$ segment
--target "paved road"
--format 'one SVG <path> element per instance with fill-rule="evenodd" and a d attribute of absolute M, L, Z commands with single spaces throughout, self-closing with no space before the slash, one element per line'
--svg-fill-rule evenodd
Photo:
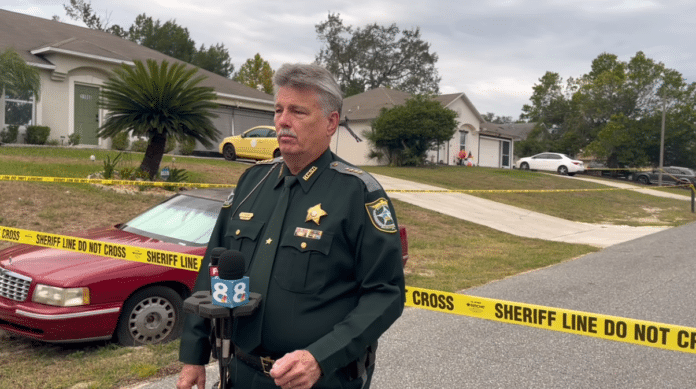
<path fill-rule="evenodd" d="M 379 389 L 444 388 L 691 388 L 696 387 L 696 355 L 646 347 L 471 318 L 408 308 L 402 317 L 382 338 L 374 387 Z M 696 234 L 696 222 L 650 235 L 640 240 L 618 244 L 578 259 L 467 290 L 465 294 L 687 326 L 696 327 L 693 304 L 696 294 L 693 286 L 696 281 L 696 250 L 690 243 Z"/>
<path fill-rule="evenodd" d="M 696 386 L 696 356 L 687 354 L 460 316 L 407 308 L 402 316 L 382 338 L 378 355 L 378 366 L 372 387 L 377 389 L 468 388 L 567 388 L 572 387 L 613 388 L 688 388 Z M 590 225 L 580 232 L 555 233 L 543 232 L 555 240 L 586 240 L 607 249 L 574 260 L 463 291 L 465 294 L 687 326 L 696 327 L 693 304 L 696 294 L 693 286 L 696 281 L 696 249 L 691 243 L 696 233 L 696 222 L 682 227 L 667 229 L 629 229 L 618 237 L 602 237 L 612 230 Z M 455 194 L 464 198 L 448 209 L 470 208 L 484 214 L 491 205 L 483 203 L 474 209 L 475 197 Z M 173 376 L 159 381 L 140 384 L 128 389 L 172 389 L 177 378 Z M 526 210 L 512 216 L 507 209 L 500 217 L 545 223 L 550 222 Z M 397 189 L 398 180 L 389 183 L 379 176 L 385 188 Z M 217 374 L 216 366 L 210 365 L 208 376 L 211 384 Z M 428 199 L 428 203 L 452 200 L 453 195 L 448 197 Z M 403 197 L 404 201 L 421 202 L 418 197 Z M 556 228 L 571 228 L 560 224 Z M 632 237 L 644 237 L 632 241 Z"/>

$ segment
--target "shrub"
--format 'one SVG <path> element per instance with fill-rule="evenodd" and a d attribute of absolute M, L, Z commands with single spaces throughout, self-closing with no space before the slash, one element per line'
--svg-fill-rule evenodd
<path fill-rule="evenodd" d="M 182 142 L 180 144 L 180 150 L 181 154 L 186 155 L 191 155 L 193 152 L 196 144 L 196 140 L 193 138 L 187 138 Z"/>
<path fill-rule="evenodd" d="M 28 144 L 44 145 L 47 141 L 50 133 L 50 128 L 47 126 L 28 126 L 26 130 L 25 141 Z"/>
<path fill-rule="evenodd" d="M 186 182 L 188 179 L 188 173 L 186 169 L 170 168 L 169 171 L 169 175 L 165 181 L 168 182 Z M 177 186 L 166 185 L 164 188 L 166 190 L 173 191 L 177 190 Z"/>
<path fill-rule="evenodd" d="M 148 141 L 143 139 L 139 139 L 135 141 L 134 141 L 131 146 L 131 150 L 137 152 L 145 152 L 147 148 L 148 142 Z"/>
<path fill-rule="evenodd" d="M 123 180 L 135 180 L 135 174 L 136 168 L 132 167 L 123 167 L 119 172 L 119 177 Z"/>
<path fill-rule="evenodd" d="M 120 133 L 112 137 L 111 148 L 115 150 L 119 150 L 122 151 L 127 150 L 130 145 L 129 136 L 129 132 L 120 132 Z"/>
<path fill-rule="evenodd" d="M 121 151 L 113 160 L 111 160 L 111 156 L 107 155 L 105 160 L 103 161 L 104 167 L 104 179 L 112 179 L 117 164 L 122 155 Z"/>
<path fill-rule="evenodd" d="M 52 140 L 48 140 L 45 144 L 51 146 L 58 146 L 60 145 L 60 141 L 56 139 L 50 139 Z"/>
<path fill-rule="evenodd" d="M 73 133 L 68 136 L 68 145 L 73 146 L 79 145 L 80 143 L 81 136 L 77 133 Z"/>
<path fill-rule="evenodd" d="M 17 125 L 9 125 L 7 128 L 0 131 L 0 140 L 4 143 L 15 143 L 17 139 L 18 135 L 19 126 Z"/>
<path fill-rule="evenodd" d="M 164 153 L 167 154 L 174 150 L 176 147 L 177 143 L 176 139 L 172 136 L 167 136 L 166 144 L 165 146 Z"/>

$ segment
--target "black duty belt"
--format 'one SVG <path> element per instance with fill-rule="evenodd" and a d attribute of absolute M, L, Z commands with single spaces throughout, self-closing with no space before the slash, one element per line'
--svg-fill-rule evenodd
<path fill-rule="evenodd" d="M 269 357 L 265 357 L 256 355 L 249 354 L 245 352 L 241 349 L 235 346 L 235 357 L 249 366 L 261 372 L 270 377 L 270 371 L 272 368 L 275 360 Z"/>
<path fill-rule="evenodd" d="M 246 353 L 235 345 L 235 357 L 245 364 L 258 371 L 263 373 L 270 378 L 270 372 L 276 360 L 270 357 L 267 357 L 256 355 Z M 364 375 L 367 366 L 374 364 L 374 350 L 371 350 L 364 355 L 364 357 L 357 361 L 353 361 L 343 368 L 347 379 L 351 381 Z"/>

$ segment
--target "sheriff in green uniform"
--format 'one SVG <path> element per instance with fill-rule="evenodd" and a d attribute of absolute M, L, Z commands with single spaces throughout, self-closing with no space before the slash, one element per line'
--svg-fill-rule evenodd
<path fill-rule="evenodd" d="M 342 102 L 340 89 L 331 75 L 317 65 L 283 65 L 273 78 L 276 86 L 275 123 L 282 158 L 254 165 L 242 175 L 235 190 L 234 200 L 224 205 L 207 248 L 223 247 L 244 253 L 251 291 L 263 294 L 262 306 L 252 317 L 238 319 L 234 329 L 235 357 L 230 367 L 230 382 L 237 389 L 274 388 L 368 388 L 374 367 L 374 355 L 378 338 L 402 313 L 404 302 L 404 283 L 398 226 L 391 202 L 379 184 L 368 174 L 346 163 L 329 150 L 330 141 L 338 126 Z M 204 365 L 208 362 L 211 349 L 209 341 L 210 325 L 207 320 L 191 315 L 187 319 L 181 340 L 180 359 L 185 364 L 177 384 L 178 389 L 203 388 L 205 381 Z M 210 290 L 206 255 L 196 286 L 197 290 Z"/>

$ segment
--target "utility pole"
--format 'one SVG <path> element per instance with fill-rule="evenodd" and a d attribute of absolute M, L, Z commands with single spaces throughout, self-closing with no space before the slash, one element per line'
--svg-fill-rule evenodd
<path fill-rule="evenodd" d="M 660 148 L 659 167 L 658 186 L 661 187 L 662 185 L 663 170 L 664 150 L 665 123 L 666 119 L 666 104 L 663 96 L 662 122 L 661 129 L 661 141 Z"/>

